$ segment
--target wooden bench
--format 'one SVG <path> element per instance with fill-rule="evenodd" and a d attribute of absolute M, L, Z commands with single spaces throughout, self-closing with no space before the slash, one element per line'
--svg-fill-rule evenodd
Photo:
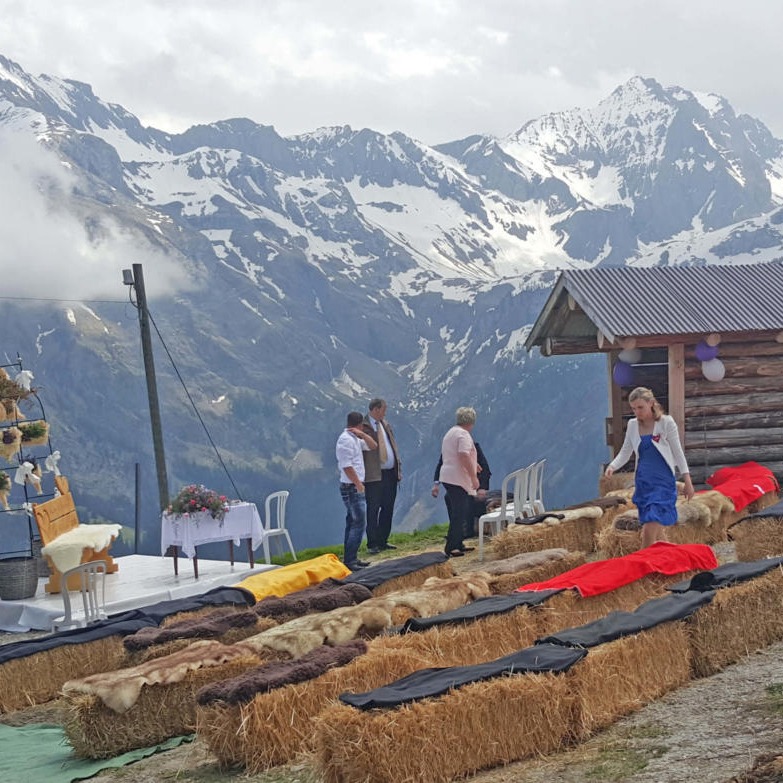
<path fill-rule="evenodd" d="M 71 492 L 67 492 L 41 504 L 32 504 L 33 514 L 40 534 L 43 547 L 47 546 L 68 532 L 93 526 L 80 524 Z M 110 544 L 99 550 L 89 547 L 82 548 L 81 563 L 99 560 L 106 561 L 106 573 L 115 573 L 119 568 L 108 552 Z M 61 593 L 61 573 L 50 556 L 45 554 L 51 572 L 51 576 L 45 587 L 47 593 Z M 80 586 L 79 575 L 74 573 L 68 584 L 69 590 L 78 590 Z M 102 525 L 97 527 L 104 528 L 109 526 Z"/>

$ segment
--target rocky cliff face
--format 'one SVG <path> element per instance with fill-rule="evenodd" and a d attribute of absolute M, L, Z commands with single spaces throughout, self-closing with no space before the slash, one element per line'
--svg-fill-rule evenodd
<path fill-rule="evenodd" d="M 273 489 L 290 488 L 290 523 L 297 547 L 340 541 L 343 515 L 335 485 L 334 442 L 349 409 L 365 410 L 370 396 L 385 396 L 405 460 L 397 520 L 405 528 L 445 519 L 444 508 L 427 493 L 442 437 L 458 405 L 473 404 L 480 413 L 475 435 L 485 449 L 499 486 L 503 473 L 546 456 L 545 499 L 560 505 L 593 495 L 601 462 L 606 395 L 602 357 L 546 359 L 525 354 L 522 342 L 560 268 L 601 264 L 729 263 L 781 256 L 783 145 L 757 120 L 735 114 L 726 101 L 635 77 L 594 108 L 543 116 L 504 139 L 475 136 L 431 149 L 404 135 L 336 127 L 288 138 L 248 119 L 230 119 L 172 135 L 144 127 L 123 107 L 104 103 L 85 84 L 30 74 L 0 56 L 0 130 L 4 139 L 35 138 L 37 152 L 20 162 L 11 154 L 15 140 L 0 147 L 0 159 L 34 176 L 38 156 L 66 168 L 67 180 L 35 174 L 48 216 L 33 232 L 24 220 L 9 221 L 4 230 L 13 235 L 36 233 L 16 263 L 3 264 L 4 274 L 25 275 L 25 264 L 40 261 L 40 239 L 50 231 L 56 252 L 47 260 L 57 291 L 43 278 L 30 286 L 42 299 L 6 300 L 0 312 L 1 347 L 9 359 L 18 351 L 35 375 L 78 503 L 91 513 L 130 525 L 133 517 L 133 465 L 142 464 L 142 551 L 157 551 L 157 494 L 136 312 L 125 299 L 120 269 L 143 261 L 156 337 L 156 359 L 171 491 L 192 480 L 258 502 Z M 105 296 L 93 295 L 92 281 L 102 276 L 117 283 Z M 62 231 L 66 217 L 79 232 Z M 223 472 L 210 437 L 231 476 Z"/>

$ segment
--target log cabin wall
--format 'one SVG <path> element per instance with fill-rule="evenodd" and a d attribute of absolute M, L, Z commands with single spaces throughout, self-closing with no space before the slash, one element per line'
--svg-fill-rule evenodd
<path fill-rule="evenodd" d="M 712 382 L 703 377 L 700 361 L 694 355 L 695 343 L 685 344 L 685 428 L 684 447 L 694 483 L 699 485 L 718 467 L 738 465 L 748 461 L 755 461 L 771 469 L 779 479 L 783 478 L 783 343 L 776 340 L 778 333 L 760 334 L 751 340 L 745 335 L 723 334 L 717 355 L 727 369 L 721 381 Z"/>

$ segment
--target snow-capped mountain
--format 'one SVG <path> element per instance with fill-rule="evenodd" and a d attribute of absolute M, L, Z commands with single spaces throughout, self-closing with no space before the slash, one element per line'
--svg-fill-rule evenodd
<path fill-rule="evenodd" d="M 159 344 L 156 350 L 171 489 L 194 479 L 256 501 L 281 486 L 292 490 L 291 523 L 296 546 L 340 541 L 342 512 L 335 486 L 333 444 L 349 409 L 365 410 L 370 396 L 385 396 L 405 460 L 397 520 L 406 527 L 446 517 L 427 492 L 443 435 L 458 405 L 473 404 L 480 413 L 476 431 L 499 482 L 504 473 L 546 455 L 545 494 L 557 503 L 590 497 L 605 453 L 602 432 L 606 403 L 601 357 L 547 359 L 523 354 L 524 338 L 560 268 L 601 264 L 727 263 L 783 257 L 783 145 L 757 120 L 735 113 L 725 100 L 635 77 L 593 108 L 563 112 L 532 120 L 504 139 L 478 135 L 430 148 L 403 134 L 335 127 L 286 138 L 248 119 L 228 119 L 173 135 L 143 126 L 127 109 L 101 101 L 85 83 L 33 75 L 0 56 L 0 139 L 34 137 L 42 156 L 54 157 L 70 173 L 70 187 L 46 192 L 49 210 L 70 215 L 87 233 L 86 254 L 109 235 L 152 250 L 172 282 L 163 292 L 150 290 L 152 317 L 235 483 L 226 478 Z M 144 466 L 146 551 L 154 551 L 156 496 L 135 310 L 85 296 L 83 303 L 3 302 L 1 350 L 11 359 L 18 350 L 41 383 L 55 425 L 51 433 L 83 504 L 96 514 L 126 522 L 132 517 L 132 464 Z M 118 296 L 122 294 L 119 269 L 130 264 L 107 243 L 104 264 L 116 269 Z"/>

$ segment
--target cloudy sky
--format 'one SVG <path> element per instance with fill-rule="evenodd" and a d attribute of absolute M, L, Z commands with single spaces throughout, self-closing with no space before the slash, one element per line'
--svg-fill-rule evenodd
<path fill-rule="evenodd" d="M 783 27 L 783 4 L 769 0 L 539 0 L 386 0 L 219 0 L 0 0 L 0 52 L 34 74 L 45 73 L 88 82 L 102 99 L 121 104 L 149 125 L 176 132 L 192 124 L 241 115 L 275 127 L 284 135 L 342 123 L 387 132 L 398 129 L 430 145 L 482 131 L 504 136 L 539 114 L 571 107 L 593 105 L 620 83 L 638 74 L 696 91 L 715 92 L 727 98 L 737 110 L 761 118 L 778 137 L 783 137 L 783 89 L 778 66 L 779 32 Z"/>

